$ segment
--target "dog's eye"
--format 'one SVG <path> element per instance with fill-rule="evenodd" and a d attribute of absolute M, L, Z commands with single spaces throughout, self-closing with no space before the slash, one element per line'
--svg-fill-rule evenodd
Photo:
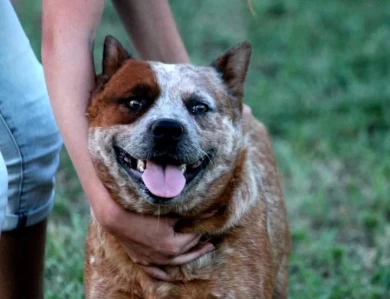
<path fill-rule="evenodd" d="M 127 106 L 128 106 L 130 110 L 134 112 L 139 112 L 137 111 L 141 110 L 142 106 L 143 106 L 142 101 L 135 99 L 130 99 L 128 102 Z"/>
<path fill-rule="evenodd" d="M 200 103 L 196 104 L 192 107 L 192 113 L 195 115 L 197 115 L 205 113 L 209 111 L 209 107 L 205 104 Z"/>

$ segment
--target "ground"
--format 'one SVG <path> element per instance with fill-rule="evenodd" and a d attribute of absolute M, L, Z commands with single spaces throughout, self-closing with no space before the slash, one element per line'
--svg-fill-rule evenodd
<path fill-rule="evenodd" d="M 186 46 L 194 63 L 206 65 L 224 50 L 244 40 L 248 40 L 253 44 L 254 50 L 246 87 L 245 101 L 252 107 L 254 114 L 266 124 L 270 131 L 284 183 L 285 195 L 292 232 L 293 249 L 290 261 L 290 298 L 390 298 L 390 83 L 390 0 L 311 0 L 252 0 L 254 15 L 249 9 L 245 0 L 219 0 L 207 1 L 171 0 L 171 5 Z M 57 195 L 53 214 L 50 219 L 47 247 L 46 280 L 46 298 L 82 298 L 84 241 L 89 215 L 87 203 L 65 152 L 63 152 L 61 168 L 57 180 Z M 35 50 L 39 55 L 40 35 L 40 5 L 38 0 L 16 1 L 21 18 Z M 96 41 L 96 61 L 100 61 L 103 37 L 111 33 L 129 46 L 128 40 L 111 5 L 108 3 Z"/>

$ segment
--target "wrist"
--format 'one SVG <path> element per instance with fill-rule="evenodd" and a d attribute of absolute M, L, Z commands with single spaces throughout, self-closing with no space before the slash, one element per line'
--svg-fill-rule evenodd
<path fill-rule="evenodd" d="M 97 181 L 87 180 L 88 185 L 83 188 L 89 202 L 93 215 L 97 222 L 109 232 L 118 237 L 123 238 L 129 238 L 133 239 L 136 232 L 133 231 L 134 224 L 140 216 L 134 213 L 125 210 L 115 202 L 97 177 Z"/>

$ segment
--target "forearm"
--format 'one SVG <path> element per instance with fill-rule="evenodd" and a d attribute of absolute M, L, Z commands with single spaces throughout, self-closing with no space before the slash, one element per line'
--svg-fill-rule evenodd
<path fill-rule="evenodd" d="M 55 1 L 57 8 L 52 4 L 53 0 L 45 0 L 43 8 L 43 33 L 42 56 L 46 82 L 53 110 L 67 149 L 88 198 L 91 198 L 93 190 L 98 194 L 105 191 L 97 177 L 94 171 L 87 147 L 88 124 L 85 115 L 89 97 L 94 84 L 94 70 L 92 56 L 92 47 L 95 29 L 98 23 L 99 14 L 103 8 L 104 2 L 100 1 L 101 7 L 96 7 L 97 0 L 82 1 L 84 6 L 95 5 L 93 13 L 96 15 L 84 16 L 80 11 L 89 7 L 79 7 L 78 14 L 70 5 L 72 0 L 61 6 L 64 1 Z"/>
<path fill-rule="evenodd" d="M 87 101 L 89 97 L 89 93 L 93 86 L 93 74 L 90 55 L 88 49 L 76 48 L 76 53 L 69 57 L 66 52 L 59 51 L 56 47 L 51 48 L 43 47 L 43 51 L 42 55 L 45 72 L 46 82 L 54 114 L 63 137 L 66 147 L 83 186 L 90 185 L 84 180 L 88 178 L 88 169 L 91 167 L 89 162 L 90 158 L 87 151 L 87 138 L 88 126 L 85 115 Z M 57 46 L 61 46 L 60 42 Z"/>
<path fill-rule="evenodd" d="M 188 63 L 189 59 L 188 55 L 183 44 L 171 13 L 169 5 L 167 0 L 112 0 L 123 22 L 127 31 L 130 35 L 137 51 L 140 55 L 142 59 L 149 60 L 157 60 L 168 63 Z"/>

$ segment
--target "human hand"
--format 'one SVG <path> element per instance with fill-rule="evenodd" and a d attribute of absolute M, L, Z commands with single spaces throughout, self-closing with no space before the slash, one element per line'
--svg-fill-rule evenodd
<path fill-rule="evenodd" d="M 126 211 L 120 207 L 109 197 L 107 192 L 107 196 L 99 196 L 98 200 L 105 202 L 99 204 L 103 209 L 98 208 L 94 210 L 94 214 L 99 223 L 112 234 L 119 239 L 132 261 L 140 265 L 148 274 L 157 279 L 167 281 L 173 280 L 167 273 L 157 266 L 169 266 L 185 264 L 193 260 L 214 249 L 214 247 L 210 242 L 197 247 L 201 236 L 196 234 L 190 233 L 182 234 L 174 231 L 174 227 L 178 219 L 165 217 L 149 216 L 142 215 Z M 95 201 L 90 199 L 91 203 Z"/>

